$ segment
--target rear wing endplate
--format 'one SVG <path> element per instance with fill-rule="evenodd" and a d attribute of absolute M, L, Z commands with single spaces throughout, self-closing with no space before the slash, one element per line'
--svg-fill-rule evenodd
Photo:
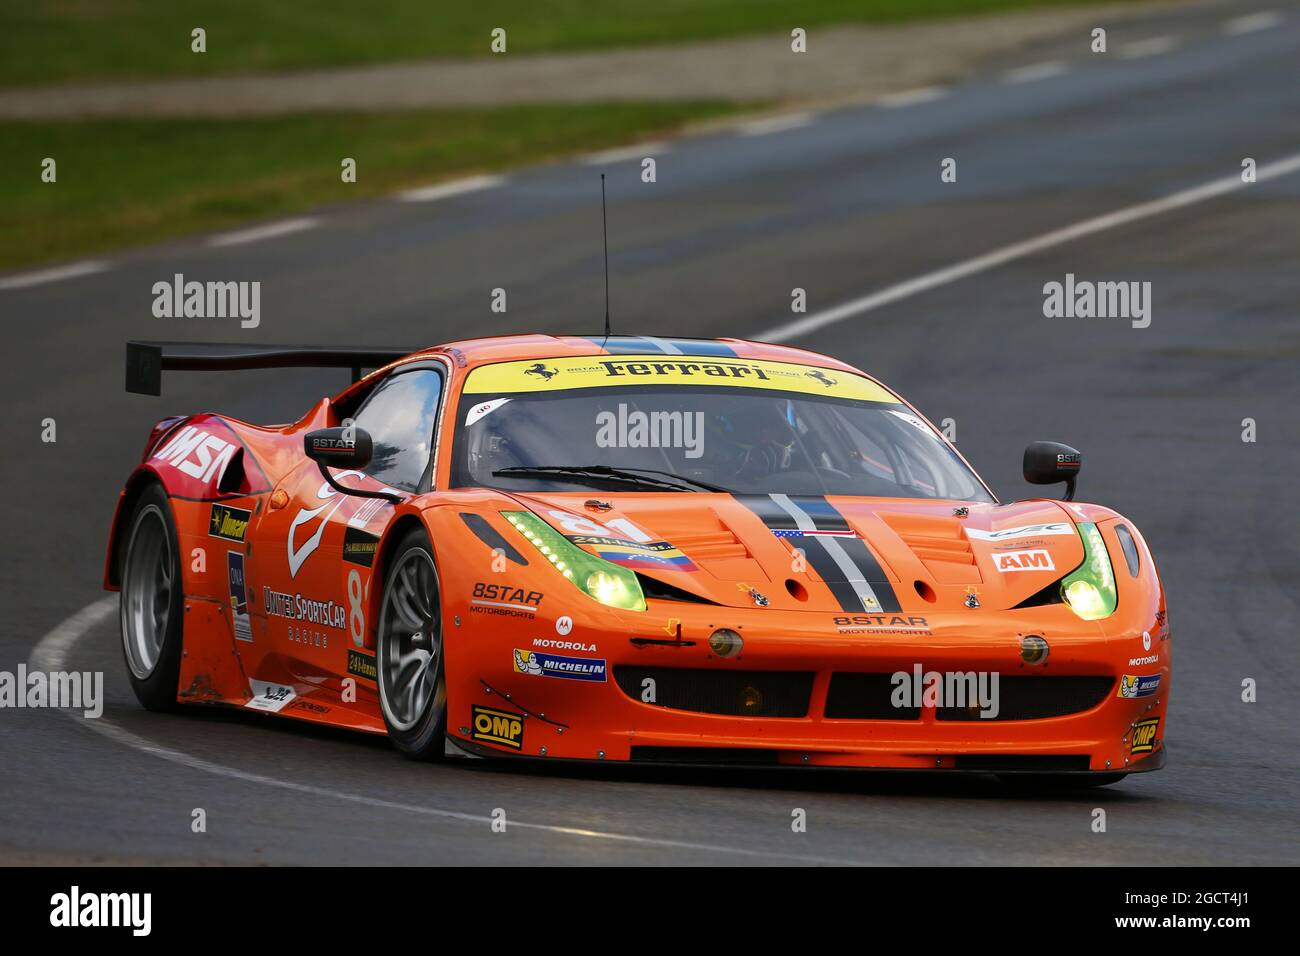
<path fill-rule="evenodd" d="M 126 345 L 126 391 L 140 394 L 161 395 L 162 370 L 232 370 L 286 368 L 350 368 L 354 382 L 360 379 L 362 368 L 379 368 L 418 350 L 397 348 L 334 346 L 266 345 L 248 344 L 128 341 Z"/>

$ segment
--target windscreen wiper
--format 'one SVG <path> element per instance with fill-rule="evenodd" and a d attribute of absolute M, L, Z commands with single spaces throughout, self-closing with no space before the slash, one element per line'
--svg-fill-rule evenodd
<path fill-rule="evenodd" d="M 573 466 L 546 465 L 542 466 L 514 466 L 492 471 L 493 476 L 504 477 L 555 477 L 588 478 L 604 481 L 624 482 L 655 488 L 677 491 L 688 491 L 693 488 L 720 493 L 730 493 L 726 488 L 667 472 L 650 469 L 623 469 L 602 465 Z M 656 477 L 662 475 L 673 480 Z"/>

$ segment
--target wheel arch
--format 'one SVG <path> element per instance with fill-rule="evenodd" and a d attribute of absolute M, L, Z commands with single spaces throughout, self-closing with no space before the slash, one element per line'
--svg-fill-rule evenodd
<path fill-rule="evenodd" d="M 106 590 L 119 590 L 121 581 L 121 565 L 126 539 L 126 525 L 140 497 L 147 488 L 154 484 L 166 490 L 165 483 L 157 472 L 147 465 L 140 465 L 128 478 L 118 498 L 109 534 L 105 557 L 104 586 Z"/>

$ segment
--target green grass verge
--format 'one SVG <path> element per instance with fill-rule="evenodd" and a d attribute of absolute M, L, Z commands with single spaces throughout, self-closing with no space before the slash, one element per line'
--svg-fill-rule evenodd
<path fill-rule="evenodd" d="M 304 0 L 292 3 L 253 0 L 0 0 L 0 86 L 114 78 L 209 74 L 385 62 L 443 56 L 486 56 L 493 28 L 506 29 L 510 54 L 706 39 L 852 22 L 887 22 L 1021 8 L 1107 3 L 1118 0 L 727 0 L 351 0 Z M 194 27 L 206 29 L 207 53 L 191 53 L 190 36 Z"/>
<path fill-rule="evenodd" d="M 318 114 L 239 120 L 121 120 L 82 122 L 0 122 L 0 269 L 87 254 L 299 211 L 323 203 L 361 198 L 468 173 L 499 169 L 671 132 L 687 123 L 736 111 L 736 105 L 707 102 L 513 106 L 479 110 L 445 110 L 374 114 Z M 357 160 L 357 183 L 343 184 L 340 164 L 345 156 Z M 40 173 L 45 156 L 57 160 L 57 183 L 42 183 Z"/>

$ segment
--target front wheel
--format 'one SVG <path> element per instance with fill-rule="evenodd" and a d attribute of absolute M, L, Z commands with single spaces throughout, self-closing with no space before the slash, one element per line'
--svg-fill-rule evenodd
<path fill-rule="evenodd" d="M 422 529 L 414 529 L 399 541 L 385 577 L 377 634 L 378 687 L 382 712 L 390 739 L 401 752 L 415 759 L 435 759 L 443 754 L 446 711 L 446 697 L 443 662 L 443 640 L 438 577 L 428 537 Z"/>

